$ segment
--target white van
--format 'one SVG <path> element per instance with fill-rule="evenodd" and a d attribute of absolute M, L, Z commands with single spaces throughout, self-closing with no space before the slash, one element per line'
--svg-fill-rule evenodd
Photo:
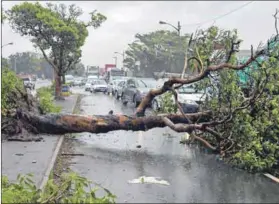
<path fill-rule="evenodd" d="M 72 85 L 73 85 L 74 81 L 74 77 L 71 75 L 65 75 L 65 83 Z"/>
<path fill-rule="evenodd" d="M 89 80 L 90 79 L 98 79 L 98 76 L 94 75 L 90 75 L 86 78 Z"/>

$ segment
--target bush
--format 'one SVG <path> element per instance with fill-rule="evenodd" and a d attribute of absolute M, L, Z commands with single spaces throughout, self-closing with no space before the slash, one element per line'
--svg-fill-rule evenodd
<path fill-rule="evenodd" d="M 24 86 L 22 81 L 16 76 L 15 72 L 12 71 L 7 68 L 3 68 L 1 71 L 2 76 L 1 89 L 1 115 L 6 115 L 7 110 L 14 108 L 16 108 L 16 102 L 11 94 L 17 92 L 17 90 L 25 91 L 24 90 Z"/>
<path fill-rule="evenodd" d="M 93 189 L 92 187 L 93 182 L 89 181 L 85 178 L 80 176 L 73 172 L 62 175 L 62 179 L 60 185 L 56 184 L 52 178 L 49 179 L 45 187 L 41 190 L 37 188 L 32 180 L 32 176 L 33 175 L 29 174 L 25 176 L 18 175 L 17 182 L 11 183 L 6 176 L 2 176 L 2 203 L 115 203 L 116 196 L 112 194 L 106 189 L 101 187 L 96 184 Z M 98 189 L 100 188 L 105 191 L 106 195 L 102 197 L 97 197 L 95 194 Z M 99 187 L 97 189 L 96 185 Z"/>
<path fill-rule="evenodd" d="M 36 95 L 38 99 L 40 108 L 43 112 L 43 114 L 50 113 L 59 113 L 61 111 L 61 107 L 54 104 L 54 98 L 52 94 L 53 92 L 53 90 L 51 86 L 47 87 L 42 87 L 38 89 L 37 90 L 37 95 Z"/>

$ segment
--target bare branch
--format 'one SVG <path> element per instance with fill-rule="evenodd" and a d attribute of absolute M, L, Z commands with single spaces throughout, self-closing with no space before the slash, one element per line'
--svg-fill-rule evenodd
<path fill-rule="evenodd" d="M 278 31 L 278 27 L 277 23 L 278 19 L 277 15 L 279 12 L 278 8 L 277 10 L 276 8 L 275 14 L 273 16 L 275 19 L 275 26 L 276 34 L 276 38 L 278 38 L 279 32 Z"/>
<path fill-rule="evenodd" d="M 208 74 L 212 71 L 218 71 L 224 69 L 242 70 L 243 69 L 249 65 L 254 61 L 256 60 L 256 58 L 264 54 L 264 50 L 258 51 L 255 55 L 250 57 L 244 64 L 240 65 L 234 65 L 227 63 L 223 63 L 218 65 L 214 65 L 207 67 L 204 71 L 197 75 L 186 79 L 180 78 L 171 78 L 170 80 L 166 81 L 162 87 L 158 89 L 154 89 L 150 90 L 146 96 L 145 96 L 140 104 L 137 109 L 136 114 L 138 116 L 144 116 L 145 111 L 147 106 L 154 98 L 155 97 L 162 94 L 171 89 L 171 87 L 175 84 L 188 84 L 199 81 L 204 78 L 208 76 Z"/>
<path fill-rule="evenodd" d="M 165 123 L 165 125 L 169 127 L 173 130 L 177 132 L 187 132 L 191 133 L 192 131 L 197 129 L 202 130 L 202 126 L 194 124 L 174 124 L 172 121 L 165 117 L 163 120 Z M 212 146 L 211 144 L 204 139 L 198 136 L 192 134 L 193 139 L 195 139 L 201 142 L 207 147 L 215 151 L 217 148 Z"/>
<path fill-rule="evenodd" d="M 171 89 L 171 90 L 173 94 L 175 99 L 175 103 L 176 103 L 178 108 L 183 116 L 190 122 L 188 123 L 192 123 L 192 121 L 187 117 L 182 108 L 178 100 L 177 92 L 176 92 L 174 88 Z"/>
<path fill-rule="evenodd" d="M 37 45 L 41 51 L 44 57 L 48 63 L 52 66 L 54 70 L 58 73 L 58 68 L 56 66 L 49 58 L 46 54 L 42 47 L 41 46 L 37 44 Z"/>

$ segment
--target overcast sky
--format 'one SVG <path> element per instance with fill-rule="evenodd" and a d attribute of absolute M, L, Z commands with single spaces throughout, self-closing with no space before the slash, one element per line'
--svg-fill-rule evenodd
<path fill-rule="evenodd" d="M 279 6 L 278 1 L 256 1 L 234 12 L 216 20 L 211 20 L 238 8 L 247 3 L 244 1 L 208 1 L 203 2 L 197 1 L 134 1 L 76 1 L 77 5 L 83 9 L 84 15 L 80 18 L 87 21 L 89 17 L 88 13 L 96 9 L 107 17 L 107 21 L 99 28 L 95 30 L 90 28 L 88 37 L 85 44 L 82 49 L 82 62 L 86 65 L 96 65 L 102 67 L 106 64 L 114 62 L 114 52 L 121 52 L 127 48 L 129 43 L 133 41 L 136 33 L 145 33 L 154 31 L 158 29 L 173 29 L 165 25 L 161 25 L 157 23 L 161 20 L 166 21 L 175 25 L 180 21 L 182 26 L 181 33 L 189 33 L 196 30 L 197 25 L 192 25 L 202 22 L 209 21 L 200 27 L 205 28 L 214 24 L 222 28 L 229 29 L 237 28 L 241 39 L 245 40 L 243 41 L 241 49 L 249 49 L 251 44 L 257 46 L 260 41 L 265 41 L 273 34 L 275 34 L 274 23 L 274 19 L 272 15 Z M 5 57 L 17 52 L 32 51 L 36 51 L 27 37 L 22 37 L 18 34 L 14 33 L 6 22 L 2 27 L 2 45 L 13 41 L 14 45 L 4 47 L 2 54 Z M 14 5 L 20 3 L 20 1 L 2 1 L 4 9 L 9 9 Z M 122 66 L 122 57 L 118 56 L 118 67 Z M 76 2 L 74 1 L 62 1 L 68 5 Z M 52 1 L 56 4 L 60 1 Z"/>

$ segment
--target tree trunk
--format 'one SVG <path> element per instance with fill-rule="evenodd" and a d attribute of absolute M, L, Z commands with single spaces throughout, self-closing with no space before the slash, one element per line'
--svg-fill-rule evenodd
<path fill-rule="evenodd" d="M 59 76 L 59 74 L 55 72 L 55 99 L 56 99 L 58 100 L 63 98 L 61 95 L 61 89 L 62 85 L 61 80 L 61 76 Z"/>
<path fill-rule="evenodd" d="M 66 82 L 65 78 L 65 74 L 62 75 L 62 81 L 64 85 Z"/>
<path fill-rule="evenodd" d="M 23 112 L 19 110 L 17 112 L 17 117 L 22 124 L 21 127 L 24 128 L 26 123 L 30 131 L 28 132 L 37 133 L 57 134 L 76 133 L 86 132 L 95 133 L 106 133 L 112 131 L 118 130 L 145 131 L 157 127 L 166 127 L 166 125 L 163 118 L 166 117 L 175 124 L 180 123 L 189 124 L 188 120 L 183 115 L 175 114 L 154 115 L 150 116 L 142 117 L 131 116 L 121 115 L 83 115 L 63 114 L 37 115 L 27 112 Z M 200 112 L 198 113 L 190 114 L 186 114 L 188 118 L 192 121 L 196 121 L 203 122 L 208 121 L 211 117 L 211 113 L 207 112 Z"/>

